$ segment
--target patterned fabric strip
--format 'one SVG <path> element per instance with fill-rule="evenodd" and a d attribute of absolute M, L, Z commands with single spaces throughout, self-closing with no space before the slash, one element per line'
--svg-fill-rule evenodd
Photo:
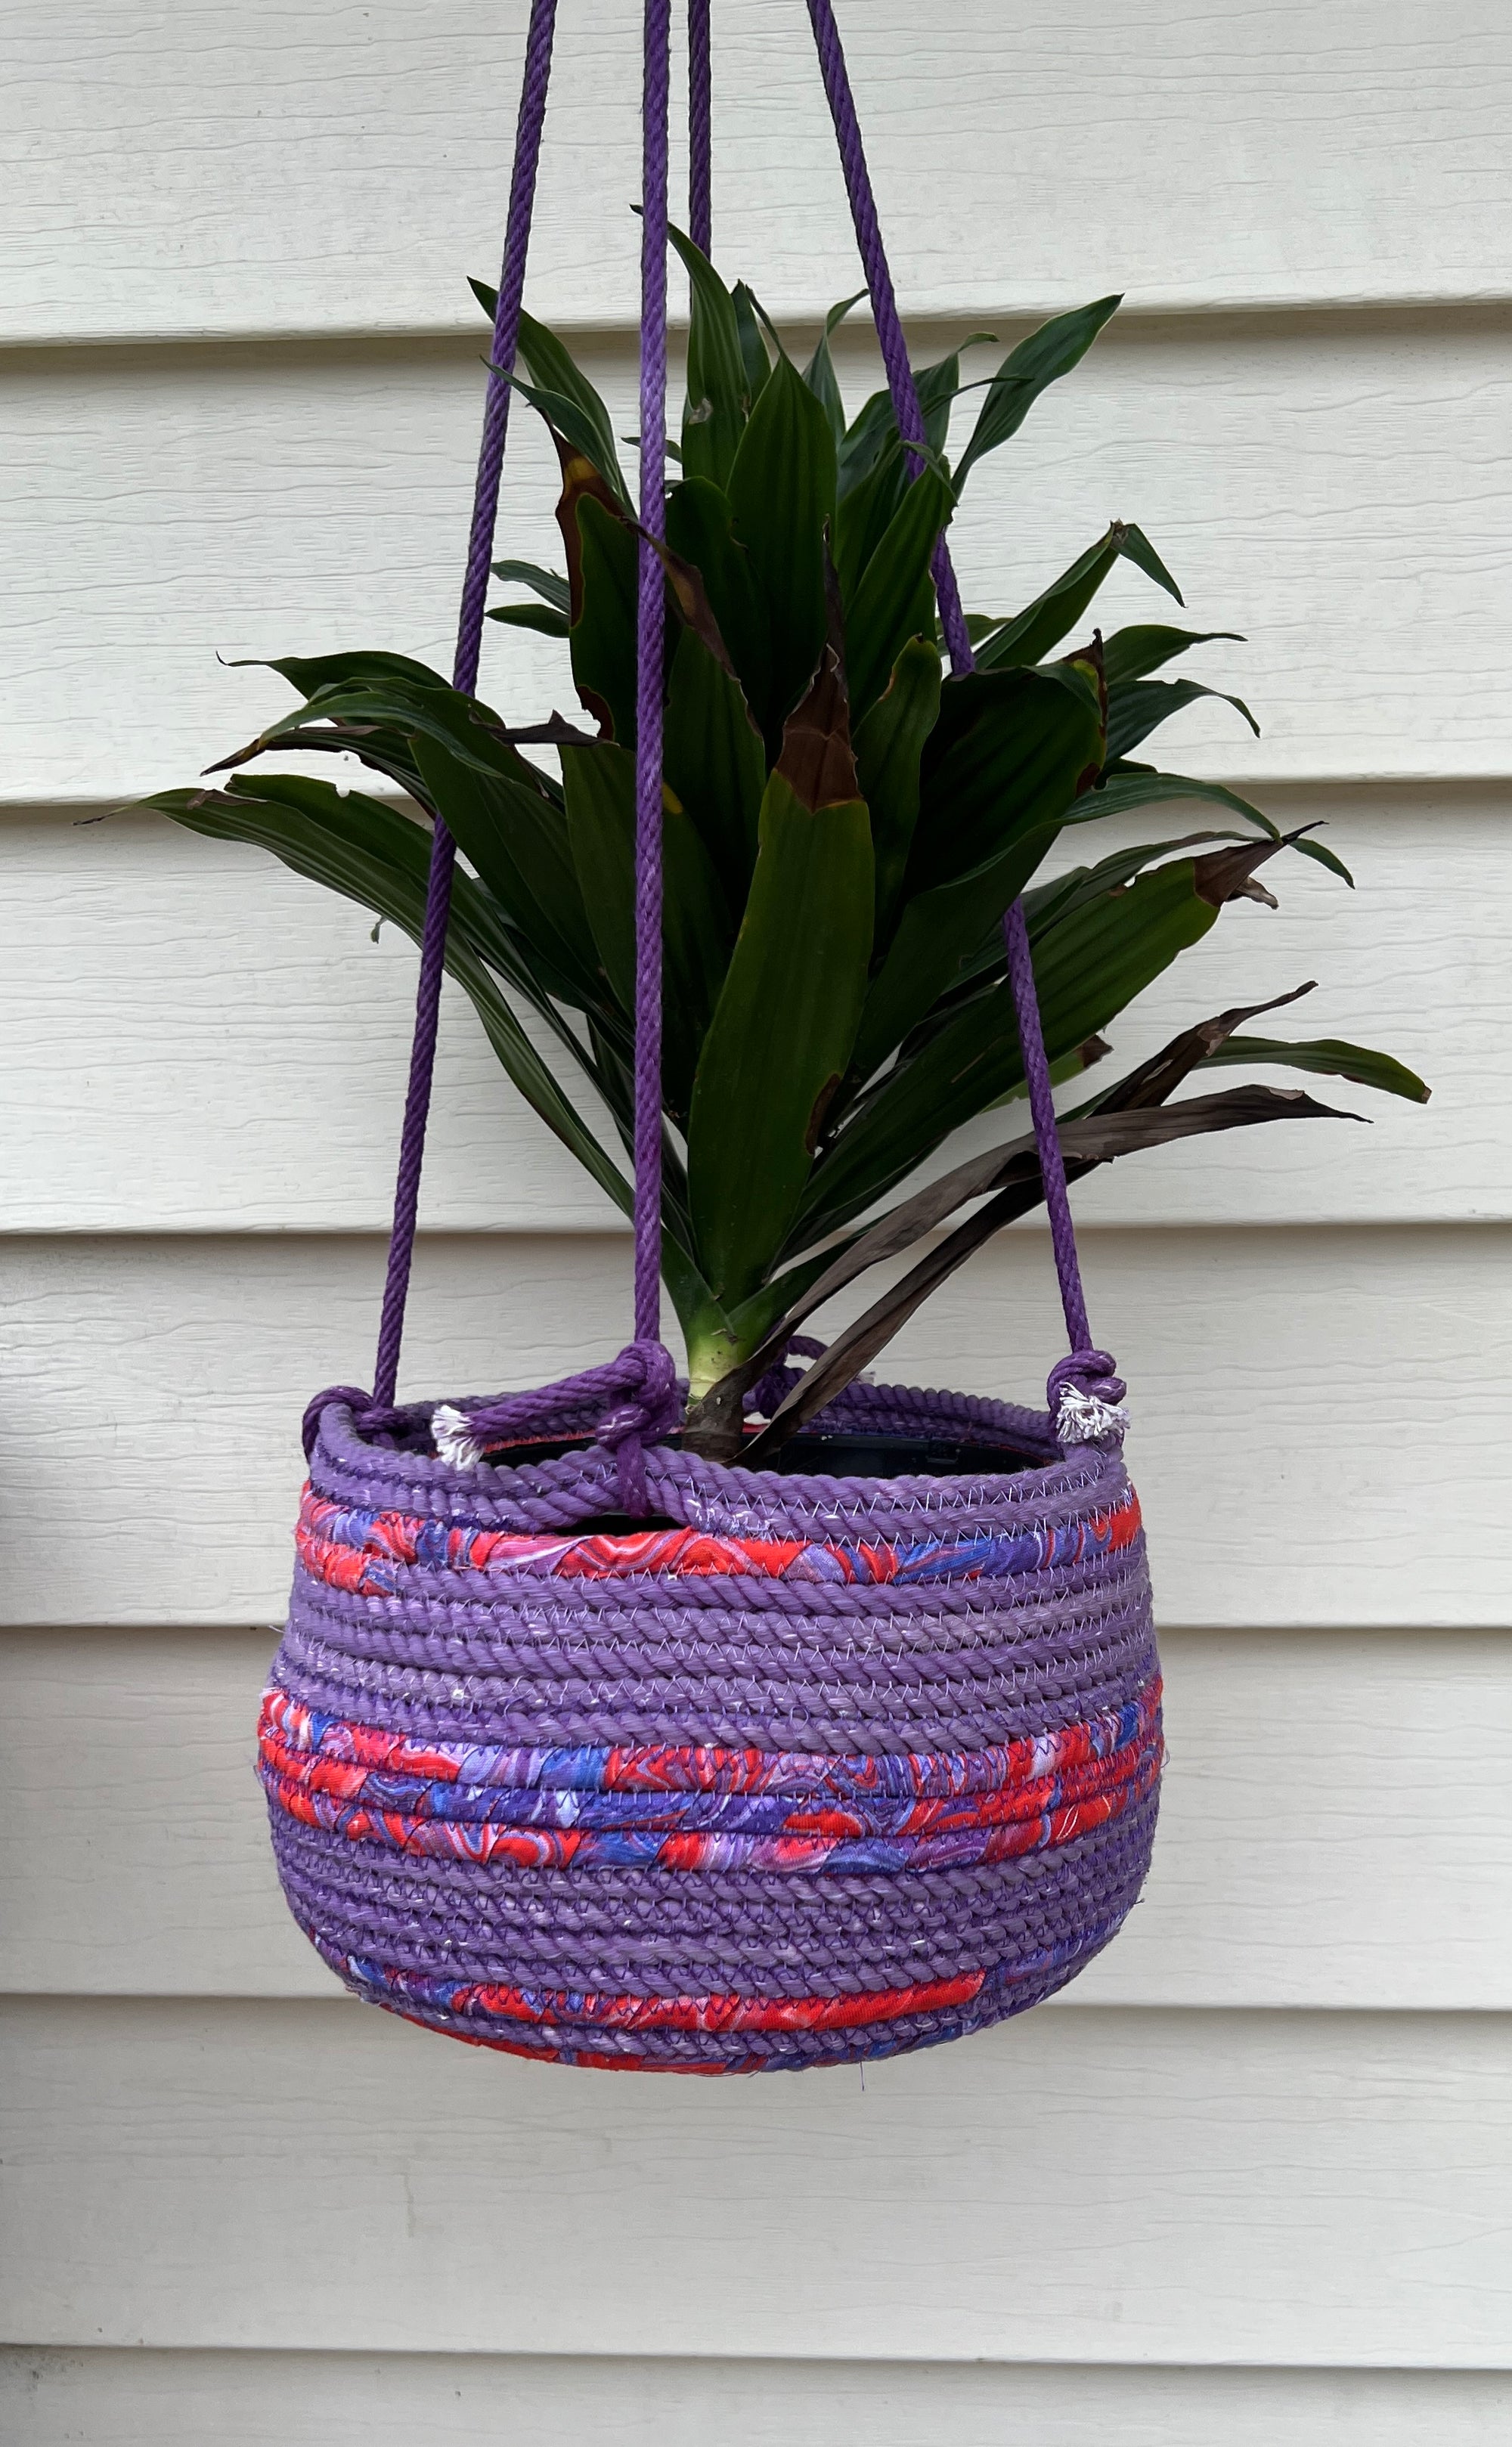
<path fill-rule="evenodd" d="M 765 1796 L 694 1794 L 682 1809 L 653 1808 L 647 1822 L 593 1822 L 595 1806 L 559 1792 L 517 1795 L 515 1817 L 456 1815 L 457 1798 L 478 1789 L 444 1784 L 389 1797 L 383 1775 L 360 1769 L 357 1793 L 343 1792 L 341 1764 L 290 1753 L 274 1739 L 264 1745 L 258 1770 L 271 1804 L 303 1824 L 402 1853 L 485 1864 L 502 1860 L 532 1868 L 650 1867 L 682 1873 L 747 1869 L 793 1874 L 885 1874 L 988 1864 L 1059 1846 L 1118 1815 L 1155 1787 L 1163 1760 L 1158 1718 L 1114 1754 L 1026 1783 L 955 1799 L 815 1807 Z M 501 1788 L 492 1788 L 486 1797 L 496 1808 Z M 448 1813 L 431 1815 L 439 1799 Z M 561 1824 L 570 1807 L 576 1823 Z"/>
<path fill-rule="evenodd" d="M 965 1753 L 848 1755 L 657 1744 L 527 1748 L 426 1740 L 312 1710 L 276 1684 L 264 1691 L 258 1746 L 295 1780 L 302 1780 L 305 1759 L 429 1783 L 574 1794 L 771 1793 L 816 1804 L 948 1799 L 1030 1785 L 1120 1752 L 1159 1731 L 1162 1687 L 1158 1674 L 1128 1702 L 1041 1735 Z M 360 1788 L 327 1787 L 355 1799 Z"/>
<path fill-rule="evenodd" d="M 1091 1800 L 1136 1776 L 1147 1738 L 1057 1772 L 954 1798 L 859 1798 L 843 1803 L 765 1793 L 601 1793 L 427 1781 L 289 1750 L 272 1734 L 262 1741 L 260 1755 L 269 1790 L 300 1793 L 410 1825 L 425 1820 L 461 1826 L 649 1833 L 785 1835 L 829 1839 L 946 1834 L 1028 1820 L 1067 1802 Z"/>
<path fill-rule="evenodd" d="M 836 2030 L 870 2034 L 844 2053 L 846 2061 L 896 2053 L 895 2026 L 931 2013 L 939 2019 L 936 2038 L 947 2039 L 988 2020 L 1015 1990 L 1042 1993 L 1054 1987 L 1106 1943 L 1119 1923 L 1090 1925 L 1072 1942 L 956 1977 L 854 1997 L 793 2000 L 709 1997 L 648 1998 L 459 1982 L 419 1974 L 343 1951 L 312 1928 L 308 1933 L 327 1964 L 358 1995 L 425 2027 L 490 2050 L 579 2067 L 720 2077 L 783 2068 L 810 2058 L 764 2054 L 669 2060 L 635 2050 L 633 2040 L 671 2031 L 723 2038 L 759 2033 L 803 2038 Z M 601 2033 L 614 2050 L 582 2045 L 584 2032 Z"/>
<path fill-rule="evenodd" d="M 459 2016 L 505 2020 L 539 2025 L 595 2025 L 623 2032 L 655 2029 L 716 2034 L 844 2029 L 969 2003 L 981 1990 L 986 1975 L 980 1968 L 949 1978 L 885 1990 L 805 1999 L 757 1998 L 728 1994 L 676 1997 L 619 1995 L 449 1981 L 388 1966 L 319 1944 L 319 1949 L 343 1977 L 369 1989 L 381 1989 L 394 2000 Z"/>
<path fill-rule="evenodd" d="M 306 1485 L 295 1536 L 301 1565 L 313 1580 L 354 1594 L 388 1597 L 404 1588 L 406 1569 L 420 1566 L 499 1577 L 610 1580 L 631 1577 L 765 1577 L 797 1582 L 915 1585 L 935 1582 L 1005 1578 L 1091 1561 L 1132 1545 L 1143 1525 L 1133 1490 L 1116 1509 L 1078 1522 L 1039 1527 L 1011 1534 L 933 1538 L 911 1542 L 823 1542 L 730 1537 L 687 1527 L 622 1535 L 535 1536 L 461 1526 L 393 1510 L 355 1510 L 318 1496 Z"/>

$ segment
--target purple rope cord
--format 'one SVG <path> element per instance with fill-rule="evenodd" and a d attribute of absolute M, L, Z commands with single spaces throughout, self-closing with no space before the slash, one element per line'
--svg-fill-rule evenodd
<path fill-rule="evenodd" d="M 374 1401 L 384 1408 L 393 1401 L 418 1215 L 418 1196 L 432 1085 L 455 849 L 450 834 L 439 819 L 434 825 L 409 1074 L 401 1139 L 393 1217 L 375 1367 Z M 551 63 L 557 0 L 532 0 L 504 246 L 491 354 L 493 365 L 512 371 L 517 353 L 525 268 Z M 453 686 L 469 695 L 476 687 L 483 615 L 511 396 L 510 384 L 498 372 L 489 374 L 454 664 Z"/>
<path fill-rule="evenodd" d="M 646 0 L 645 33 L 640 386 L 640 525 L 637 626 L 634 1070 L 634 1332 L 637 1342 L 656 1344 L 660 1334 L 662 950 L 662 780 L 665 581 L 654 543 L 665 537 L 668 189 L 671 23 L 670 0 Z"/>
<path fill-rule="evenodd" d="M 1016 901 L 1003 918 L 1009 978 L 1019 1034 L 1031 1119 L 1039 1157 L 1070 1354 L 1051 1374 L 1049 1395 L 1052 1417 L 1067 1388 L 1117 1403 L 1124 1392 L 1108 1355 L 1092 1350 L 1023 904 Z M 924 444 L 925 430 L 888 266 L 858 116 L 831 0 L 807 0 L 823 82 L 835 126 L 855 229 L 898 430 L 905 444 Z M 933 557 L 932 573 L 954 675 L 963 676 L 975 666 L 949 549 L 942 535 Z"/>
<path fill-rule="evenodd" d="M 690 104 L 690 180 L 689 230 L 693 241 L 707 256 L 711 248 L 711 94 L 710 0 L 689 0 L 688 20 Z"/>

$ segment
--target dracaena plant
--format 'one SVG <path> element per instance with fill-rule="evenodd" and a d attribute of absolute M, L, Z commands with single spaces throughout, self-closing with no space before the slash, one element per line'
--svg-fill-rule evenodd
<path fill-rule="evenodd" d="M 1271 900 L 1257 872 L 1281 850 L 1341 864 L 1219 785 L 1155 770 L 1133 754 L 1164 719 L 1212 690 L 1155 673 L 1213 635 L 1145 623 L 1065 647 L 1120 559 L 1181 602 L 1176 583 L 1139 527 L 1116 522 L 1021 612 L 971 620 L 977 670 L 944 675 L 929 563 L 976 464 L 1013 436 L 1044 389 L 1075 367 L 1119 301 L 1056 317 L 1013 350 L 990 379 L 960 455 L 947 457 L 959 352 L 917 371 L 927 447 L 905 450 L 885 391 L 847 421 L 825 334 L 801 371 L 755 304 L 679 237 L 692 289 L 685 409 L 666 498 L 663 1277 L 688 1345 L 690 1441 L 715 1456 L 738 1449 L 744 1399 L 806 1316 L 874 1264 L 923 1248 L 786 1396 L 754 1450 L 763 1458 L 859 1371 L 953 1267 L 1042 1194 L 1027 1135 L 942 1172 L 930 1163 L 960 1128 L 1025 1089 L 1000 931 L 1005 909 L 1024 894 L 1048 1054 L 1064 1080 L 1107 1053 L 1101 1032 L 1238 898 Z M 558 337 L 525 316 L 516 387 L 551 428 L 560 464 L 561 570 L 505 560 L 497 572 L 533 599 L 503 602 L 491 616 L 556 638 L 589 722 L 514 723 L 414 660 L 375 651 L 274 662 L 303 701 L 217 773 L 281 749 L 350 752 L 404 794 L 400 802 L 264 770 L 152 803 L 198 832 L 249 841 L 419 937 L 432 819 L 442 817 L 462 849 L 446 960 L 517 1089 L 623 1210 L 631 1186 L 588 1116 L 605 1109 L 627 1149 L 632 1119 L 636 526 L 608 410 Z M 1282 1043 L 1239 1033 L 1254 1010 L 1209 1020 L 1067 1116 L 1062 1136 L 1070 1176 L 1165 1140 L 1329 1110 L 1303 1091 L 1247 1086 L 1167 1103 L 1183 1078 L 1220 1063 L 1279 1063 L 1422 1098 L 1423 1085 L 1390 1058 L 1338 1042 Z M 1067 828 L 1180 800 L 1208 803 L 1218 828 L 1121 847 L 1043 878 L 1044 862 Z"/>

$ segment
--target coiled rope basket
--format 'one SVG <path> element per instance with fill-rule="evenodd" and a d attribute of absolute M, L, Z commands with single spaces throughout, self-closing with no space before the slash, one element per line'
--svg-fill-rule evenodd
<path fill-rule="evenodd" d="M 292 1609 L 261 1712 L 260 1760 L 279 1872 L 292 1911 L 325 1961 L 356 1995 L 451 2037 L 562 2064 L 714 2074 L 838 2063 L 949 2040 L 1034 2004 L 1067 1982 L 1113 1936 L 1137 1896 L 1151 1855 L 1162 1757 L 1160 1682 L 1140 1509 L 1122 1463 L 1122 1387 L 1087 1332 L 1021 912 L 1008 918 L 1010 964 L 1071 1345 L 1042 1413 L 961 1395 L 854 1384 L 768 1471 L 719 1467 L 675 1446 L 680 1399 L 658 1335 L 659 909 L 639 924 L 636 1337 L 615 1363 L 536 1394 L 439 1408 L 392 1402 L 436 1032 L 452 846 L 438 824 L 375 1394 L 336 1387 L 312 1403 Z M 641 518 L 655 531 L 665 359 L 667 7 L 649 0 Z M 921 431 L 829 0 L 809 0 L 901 431 Z M 534 0 L 494 361 L 512 366 L 552 35 L 553 0 Z M 509 391 L 492 382 L 457 664 L 458 687 L 473 688 Z M 638 875 L 654 885 L 659 853 L 659 692 L 642 693 Z M 693 236 L 708 248 L 708 9 L 693 0 Z M 898 1450 L 898 1475 L 823 1475 L 836 1436 Z M 652 553 L 641 600 L 642 671 L 660 672 L 661 575 Z M 942 545 L 936 579 L 956 669 L 971 657 Z"/>

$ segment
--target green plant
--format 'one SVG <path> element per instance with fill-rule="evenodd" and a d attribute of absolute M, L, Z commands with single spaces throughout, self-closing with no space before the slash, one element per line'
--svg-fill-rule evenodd
<path fill-rule="evenodd" d="M 663 1272 L 690 1353 L 691 1440 L 713 1454 L 736 1449 L 744 1394 L 821 1300 L 972 1207 L 809 1373 L 763 1441 L 768 1449 L 860 1368 L 952 1267 L 1041 1194 L 1032 1144 L 1023 1137 L 885 1206 L 961 1126 L 1024 1091 L 1000 933 L 1004 909 L 1025 895 L 1049 1058 L 1065 1080 L 1106 1053 L 1100 1033 L 1238 898 L 1269 899 L 1257 871 L 1283 849 L 1346 870 L 1312 838 L 1287 835 L 1235 792 L 1133 761 L 1158 725 L 1210 689 L 1156 674 L 1215 633 L 1135 625 L 1056 655 L 1120 558 L 1181 602 L 1176 583 L 1139 527 L 1116 522 L 1022 612 L 972 621 L 976 673 L 944 678 L 928 564 L 974 465 L 1016 431 L 1042 390 L 1077 364 L 1119 301 L 1055 317 L 1005 357 L 954 464 L 945 456 L 960 353 L 917 373 L 929 446 L 910 463 L 884 391 L 847 424 L 825 334 L 801 372 L 743 285 L 730 291 L 688 239 L 676 239 L 692 279 L 687 404 L 667 506 Z M 350 751 L 406 795 L 404 806 L 303 777 L 237 774 L 225 788 L 168 793 L 151 803 L 198 832 L 248 841 L 419 936 L 432 817 L 442 816 L 462 848 L 447 960 L 518 1089 L 622 1209 L 631 1187 L 564 1082 L 591 1086 L 630 1145 L 636 530 L 608 411 L 558 338 L 526 316 L 516 387 L 550 426 L 560 461 L 563 574 L 507 560 L 497 570 L 530 593 L 491 616 L 561 640 L 595 734 L 559 720 L 521 730 L 406 657 L 362 652 L 274 662 L 304 702 L 216 772 L 281 749 Z M 1175 1136 L 1330 1111 L 1302 1091 L 1246 1087 L 1168 1105 L 1182 1077 L 1218 1062 L 1276 1062 L 1421 1099 L 1423 1084 L 1389 1057 L 1333 1041 L 1288 1044 L 1244 1036 L 1242 1010 L 1197 1028 L 1067 1119 L 1063 1140 L 1071 1175 Z M 1044 881 L 1045 859 L 1066 828 L 1174 801 L 1205 802 L 1224 827 L 1124 847 Z M 522 750 L 555 748 L 560 780 Z"/>

